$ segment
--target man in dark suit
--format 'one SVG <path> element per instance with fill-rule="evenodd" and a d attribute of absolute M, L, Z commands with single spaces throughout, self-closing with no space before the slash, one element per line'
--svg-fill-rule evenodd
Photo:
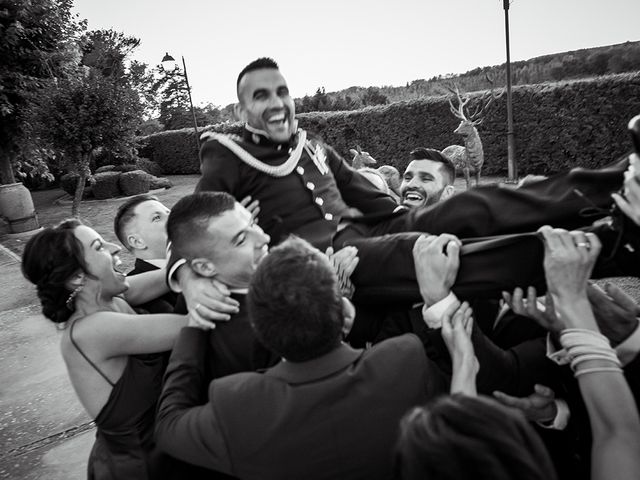
<path fill-rule="evenodd" d="M 242 253 L 236 265 L 245 265 L 245 275 L 254 264 L 260 262 L 252 276 L 247 302 L 255 333 L 265 346 L 283 357 L 283 361 L 263 373 L 244 373 L 215 380 L 209 386 L 209 400 L 203 406 L 195 394 L 202 386 L 207 333 L 192 327 L 196 324 L 183 329 L 173 351 L 161 398 L 156 430 L 159 447 L 177 458 L 247 479 L 307 478 L 307 479 L 391 478 L 398 421 L 410 407 L 422 403 L 437 393 L 446 391 L 446 382 L 426 356 L 419 339 L 411 334 L 388 340 L 366 351 L 352 349 L 341 342 L 344 319 L 353 315 L 352 306 L 340 294 L 338 279 L 326 257 L 301 239 L 288 239 L 265 256 L 266 251 L 250 251 L 240 244 L 230 248 Z M 259 229 L 244 222 L 244 228 L 239 228 L 238 242 L 244 242 L 248 236 L 257 235 Z M 242 217 L 232 214 L 228 216 L 229 228 L 243 226 Z M 234 270 L 239 279 L 241 268 Z"/>
<path fill-rule="evenodd" d="M 263 369 L 275 364 L 280 358 L 259 344 L 250 325 L 246 302 L 246 295 L 255 266 L 268 250 L 269 237 L 254 222 L 252 214 L 228 194 L 207 192 L 185 196 L 174 205 L 167 222 L 167 233 L 173 251 L 188 260 L 185 268 L 192 270 L 200 277 L 216 282 L 220 289 L 228 290 L 235 307 L 229 321 L 218 322 L 216 329 L 209 334 L 209 346 L 206 356 L 205 381 L 235 373 Z M 181 298 L 176 306 L 176 313 L 186 313 L 186 308 Z"/>
<path fill-rule="evenodd" d="M 131 276 L 150 271 L 164 268 L 166 264 L 166 254 L 167 236 L 165 227 L 170 210 L 153 195 L 144 194 L 132 197 L 119 206 L 114 221 L 114 230 L 119 240 L 136 258 L 134 269 L 127 275 Z M 138 307 L 149 313 L 172 313 L 178 296 L 171 291 Z"/>

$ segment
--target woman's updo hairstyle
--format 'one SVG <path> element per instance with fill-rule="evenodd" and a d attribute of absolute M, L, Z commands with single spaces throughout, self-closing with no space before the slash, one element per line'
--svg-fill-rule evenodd
<path fill-rule="evenodd" d="M 30 238 L 26 245 L 22 258 L 22 272 L 26 279 L 36 285 L 38 294 L 42 307 L 42 313 L 55 323 L 61 323 L 67 321 L 73 311 L 73 305 L 71 301 L 67 307 L 67 301 L 72 292 L 65 285 L 68 280 L 79 271 L 87 272 L 82 245 L 74 233 L 75 228 L 83 223 L 76 219 L 69 219 L 54 227 L 48 227 Z"/>

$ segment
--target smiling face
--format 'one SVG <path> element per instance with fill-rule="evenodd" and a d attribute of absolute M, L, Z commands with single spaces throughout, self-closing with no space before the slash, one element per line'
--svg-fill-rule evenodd
<path fill-rule="evenodd" d="M 237 109 L 238 116 L 251 127 L 266 132 L 270 139 L 278 143 L 288 142 L 295 129 L 295 107 L 294 102 L 290 95 L 285 79 L 277 69 L 266 68 L 248 72 L 242 78 L 238 86 L 238 94 L 239 102 Z"/>
<path fill-rule="evenodd" d="M 405 171 L 400 188 L 402 203 L 411 208 L 435 204 L 442 199 L 446 190 L 449 189 L 453 190 L 453 186 L 448 184 L 447 179 L 441 163 L 426 159 L 414 160 L 410 163 Z"/>
<path fill-rule="evenodd" d="M 116 270 L 122 263 L 117 254 L 120 250 L 120 247 L 113 243 L 107 242 L 93 229 L 84 225 L 79 225 L 74 230 L 74 234 L 82 245 L 84 258 L 88 271 L 87 273 L 96 281 L 100 283 L 100 290 L 102 295 L 106 297 L 112 297 L 120 294 L 127 290 L 129 286 L 125 275 Z"/>
<path fill-rule="evenodd" d="M 268 246 L 270 239 L 255 222 L 250 213 L 237 202 L 234 209 L 226 211 L 220 215 L 211 219 L 207 230 L 208 238 L 204 239 L 208 247 L 208 260 L 212 263 L 216 278 L 231 288 L 247 288 L 250 280 L 259 263 L 268 252 Z"/>

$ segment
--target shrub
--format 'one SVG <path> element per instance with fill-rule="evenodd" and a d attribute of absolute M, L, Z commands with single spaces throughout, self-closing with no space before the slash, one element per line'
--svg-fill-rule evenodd
<path fill-rule="evenodd" d="M 134 164 L 123 164 L 121 165 L 116 165 L 113 170 L 114 171 L 121 172 L 129 172 L 134 171 L 140 169 Z"/>
<path fill-rule="evenodd" d="M 139 158 L 136 162 L 137 169 L 142 170 L 154 176 L 159 176 L 163 175 L 162 169 L 157 163 L 145 158 Z"/>
<path fill-rule="evenodd" d="M 142 170 L 136 170 L 132 171 L 121 173 L 118 180 L 120 189 L 125 196 L 137 195 L 148 192 L 150 187 L 150 175 Z"/>
<path fill-rule="evenodd" d="M 93 176 L 94 180 L 93 190 L 93 194 L 96 199 L 105 199 L 120 196 L 119 181 L 120 172 L 110 171 L 112 172 L 105 172 L 99 173 Z"/>
<path fill-rule="evenodd" d="M 152 190 L 160 189 L 162 188 L 167 189 L 172 187 L 172 185 L 171 181 L 167 178 L 161 177 L 156 177 L 154 176 L 150 178 L 150 185 L 149 189 Z"/>
<path fill-rule="evenodd" d="M 94 173 L 101 173 L 110 171 L 114 171 L 116 168 L 116 166 L 114 165 L 103 165 L 105 166 L 98 167 L 95 171 Z"/>
<path fill-rule="evenodd" d="M 62 189 L 64 191 L 72 197 L 74 196 L 79 176 L 77 173 L 68 173 L 60 176 L 60 186 Z M 85 188 L 83 194 L 83 200 L 92 195 L 93 177 L 88 177 L 85 183 Z"/>

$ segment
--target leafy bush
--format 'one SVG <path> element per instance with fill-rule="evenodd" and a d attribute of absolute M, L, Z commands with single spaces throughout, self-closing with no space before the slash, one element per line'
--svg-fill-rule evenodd
<path fill-rule="evenodd" d="M 77 173 L 68 173 L 60 176 L 60 186 L 62 189 L 64 191 L 72 197 L 74 196 L 79 176 Z M 83 200 L 89 197 L 92 195 L 93 177 L 88 177 L 85 183 L 85 188 L 83 194 Z"/>
<path fill-rule="evenodd" d="M 148 192 L 150 187 L 150 175 L 142 170 L 135 170 L 127 172 L 121 173 L 118 180 L 121 192 L 126 196 L 136 195 Z"/>
<path fill-rule="evenodd" d="M 94 180 L 93 190 L 93 194 L 96 199 L 104 199 L 116 197 L 120 195 L 119 180 L 120 172 L 110 171 L 112 172 L 105 172 L 99 173 L 93 176 Z"/>
<path fill-rule="evenodd" d="M 513 87 L 514 124 L 518 170 L 521 175 L 530 173 L 549 174 L 577 166 L 595 168 L 605 165 L 632 148 L 625 128 L 629 119 L 640 112 L 640 72 L 628 74 L 612 75 L 590 79 Z M 427 99 L 408 101 L 344 112 L 318 112 L 297 115 L 300 126 L 319 135 L 348 160 L 350 148 L 359 145 L 377 159 L 379 164 L 393 165 L 403 172 L 408 162 L 408 152 L 420 146 L 442 149 L 453 144 L 463 144 L 463 138 L 453 133 L 459 122 L 450 112 L 447 97 L 433 97 Z M 195 174 L 201 171 L 192 129 L 184 129 L 156 134 L 141 138 L 143 146 L 140 152 L 161 166 L 166 174 Z M 495 101 L 478 128 L 484 147 L 485 161 L 482 173 L 491 175 L 504 174 L 507 170 L 507 147 L 506 94 Z M 224 133 L 240 133 L 242 124 L 216 124 L 206 129 Z M 470 104 L 472 112 L 481 93 L 473 94 Z"/>
<path fill-rule="evenodd" d="M 150 178 L 150 185 L 149 189 L 151 190 L 162 189 L 162 188 L 167 189 L 172 187 L 172 185 L 171 181 L 167 178 L 161 177 L 156 177 L 154 176 Z"/>
<path fill-rule="evenodd" d="M 96 169 L 94 173 L 101 173 L 110 171 L 114 171 L 116 167 L 115 165 L 106 165 L 96 168 Z"/>
<path fill-rule="evenodd" d="M 142 170 L 150 174 L 155 176 L 159 176 L 163 174 L 162 168 L 157 163 L 145 158 L 139 158 L 136 162 L 137 169 Z"/>

